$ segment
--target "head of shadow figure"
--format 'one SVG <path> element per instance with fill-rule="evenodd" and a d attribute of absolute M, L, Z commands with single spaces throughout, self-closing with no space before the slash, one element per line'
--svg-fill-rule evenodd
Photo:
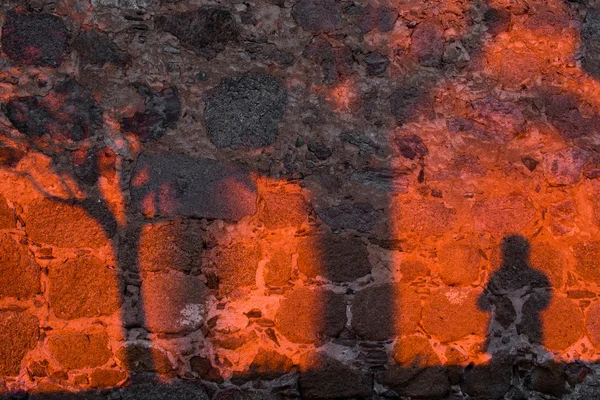
<path fill-rule="evenodd" d="M 519 235 L 511 235 L 503 238 L 501 245 L 501 264 L 499 269 L 493 273 L 486 288 L 479 299 L 478 305 L 483 310 L 493 313 L 488 332 L 486 343 L 487 352 L 494 354 L 501 352 L 508 347 L 511 343 L 519 348 L 528 347 L 534 344 L 542 344 L 543 330 L 540 314 L 548 305 L 552 295 L 549 280 L 543 273 L 531 267 L 529 263 L 530 247 L 528 240 L 524 237 Z"/>

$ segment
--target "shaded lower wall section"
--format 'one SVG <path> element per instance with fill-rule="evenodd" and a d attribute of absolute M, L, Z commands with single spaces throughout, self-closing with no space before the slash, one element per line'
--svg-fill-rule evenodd
<path fill-rule="evenodd" d="M 596 396 L 599 301 L 591 285 L 599 247 L 595 242 L 574 242 L 568 250 L 549 240 L 527 239 L 527 233 L 540 219 L 527 196 L 516 194 L 493 196 L 474 205 L 473 220 L 458 220 L 456 210 L 434 200 L 417 202 L 396 197 L 388 210 L 358 204 L 315 209 L 311 191 L 294 183 L 257 177 L 236 164 L 168 155 L 143 156 L 131 175 L 131 206 L 127 208 L 127 223 L 117 227 L 89 206 L 40 195 L 30 180 L 6 171 L 2 177 L 23 190 L 5 190 L 0 205 L 2 228 L 0 348 L 0 365 L 2 398 L 67 399 L 243 399 L 408 397 L 413 398 L 522 398 L 539 393 L 554 397 L 587 398 Z M 218 202 L 194 202 L 193 192 L 203 185 Z M 458 237 L 457 231 L 474 231 L 484 233 Z M 183 163 L 188 174 L 174 172 Z M 196 168 L 207 172 L 199 180 Z"/>

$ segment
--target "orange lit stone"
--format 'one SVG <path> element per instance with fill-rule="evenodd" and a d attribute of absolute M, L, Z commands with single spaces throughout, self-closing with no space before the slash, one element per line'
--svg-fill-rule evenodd
<path fill-rule="evenodd" d="M 24 245 L 18 243 L 8 235 L 5 234 L 0 236 L 0 298 L 7 296 L 19 298 L 27 298 L 39 292 L 40 288 L 40 268 Z"/>
<path fill-rule="evenodd" d="M 39 336 L 39 322 L 37 318 L 26 313 L 11 311 L 0 312 L 0 375 L 7 376 L 14 376 L 18 375 L 21 368 L 21 362 L 24 356 L 37 345 Z"/>
<path fill-rule="evenodd" d="M 50 264 L 48 273 L 49 285 L 49 296 L 50 308 L 58 318 L 67 319 L 73 319 L 83 317 L 94 317 L 111 314 L 119 310 L 120 302 L 119 288 L 116 271 L 97 258 L 89 256 L 84 256 Z"/>
<path fill-rule="evenodd" d="M 69 332 L 65 332 L 48 337 L 48 348 L 53 356 L 65 370 L 78 369 L 100 366 L 104 364 L 108 361 L 112 354 L 108 346 L 108 337 L 105 332 L 99 333 Z"/>
<path fill-rule="evenodd" d="M 346 323 L 346 309 L 344 296 L 324 289 L 297 288 L 287 293 L 281 302 L 275 321 L 275 325 L 281 334 L 293 343 L 315 343 L 329 336 L 337 336 L 342 330 Z"/>
<path fill-rule="evenodd" d="M 483 337 L 487 331 L 489 316 L 478 308 L 478 301 L 481 291 L 469 288 L 441 288 L 430 296 L 427 300 L 423 310 L 423 326 L 426 332 L 432 335 L 443 342 L 452 342 L 464 338 L 469 335 L 477 335 Z"/>
<path fill-rule="evenodd" d="M 111 215 L 107 215 L 105 220 L 98 220 L 81 207 L 47 199 L 39 199 L 29 204 L 25 215 L 28 236 L 37 243 L 43 243 L 66 248 L 97 248 L 105 246 L 109 243 L 108 239 L 116 227 Z"/>
<path fill-rule="evenodd" d="M 438 253 L 439 273 L 441 278 L 444 283 L 450 286 L 465 286 L 469 285 L 478 279 L 479 275 L 479 266 L 481 257 L 477 248 L 466 244 L 450 243 L 442 247 Z"/>
<path fill-rule="evenodd" d="M 550 350 L 555 351 L 563 350 L 575 343 L 583 335 L 584 323 L 583 314 L 577 303 L 567 298 L 555 296 L 551 299 L 549 306 L 541 312 L 541 317 L 543 324 L 543 339 L 542 344 Z"/>
<path fill-rule="evenodd" d="M 399 339 L 394 346 L 393 355 L 394 361 L 399 364 L 406 367 L 416 366 L 419 367 L 429 367 L 441 364 L 440 363 L 440 359 L 434 351 L 429 341 L 425 337 L 419 336 L 407 336 Z"/>

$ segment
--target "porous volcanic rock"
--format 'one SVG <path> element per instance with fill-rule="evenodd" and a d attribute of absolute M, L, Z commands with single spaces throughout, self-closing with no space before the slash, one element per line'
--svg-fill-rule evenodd
<path fill-rule="evenodd" d="M 204 119 L 208 136 L 213 144 L 219 148 L 237 148 L 244 147 L 255 148 L 267 146 L 275 142 L 278 132 L 278 126 L 282 119 L 287 101 L 287 91 L 279 80 L 268 74 L 257 72 L 234 77 L 223 79 L 220 85 L 213 90 L 207 95 L 205 100 Z"/>

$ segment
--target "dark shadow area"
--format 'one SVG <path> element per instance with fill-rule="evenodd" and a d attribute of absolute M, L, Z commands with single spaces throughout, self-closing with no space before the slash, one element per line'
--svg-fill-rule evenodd
<path fill-rule="evenodd" d="M 500 269 L 493 274 L 478 303 L 479 307 L 486 312 L 491 312 L 493 316 L 490 324 L 490 328 L 497 323 L 507 334 L 513 325 L 515 335 L 524 335 L 530 343 L 542 343 L 543 335 L 540 314 L 549 304 L 552 294 L 549 280 L 543 273 L 532 268 L 529 263 L 530 247 L 528 240 L 521 235 L 512 235 L 504 238 L 501 245 L 502 259 Z M 486 346 L 488 352 L 494 353 L 494 346 L 492 342 L 498 339 L 503 342 L 502 337 L 496 338 L 489 334 Z M 522 313 L 518 321 L 516 309 L 520 309 Z"/>

